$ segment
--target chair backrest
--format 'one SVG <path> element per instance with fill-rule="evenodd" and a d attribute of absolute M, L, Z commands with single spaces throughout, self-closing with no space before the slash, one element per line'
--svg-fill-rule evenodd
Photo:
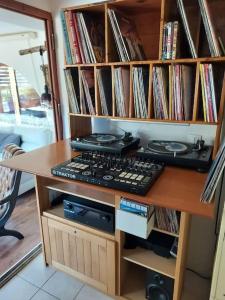
<path fill-rule="evenodd" d="M 1 204 L 1 200 L 2 200 L 13 191 L 18 171 L 9 168 L 3 167 L 0 166 L 0 206 Z M 15 156 L 25 153 L 21 148 L 14 144 L 9 144 L 4 147 L 3 152 L 2 159 L 4 160 L 9 159 Z"/>

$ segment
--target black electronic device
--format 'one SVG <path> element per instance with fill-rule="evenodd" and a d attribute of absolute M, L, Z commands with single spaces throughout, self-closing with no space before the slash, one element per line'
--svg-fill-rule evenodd
<path fill-rule="evenodd" d="M 174 279 L 168 277 L 152 270 L 147 270 L 146 273 L 146 299 L 153 300 L 172 300 L 173 298 L 174 284 Z"/>
<path fill-rule="evenodd" d="M 90 200 L 75 196 L 65 195 L 63 198 L 64 212 L 64 216 L 69 219 L 71 219 L 77 222 L 111 233 L 115 232 L 115 209 L 112 207 L 92 201 Z"/>
<path fill-rule="evenodd" d="M 212 158 L 212 154 L 213 146 L 205 146 L 203 140 L 199 140 L 194 144 L 187 143 L 183 142 L 171 141 L 153 140 L 148 143 L 147 147 L 142 147 L 137 151 L 137 155 L 148 158 L 163 162 L 166 164 L 190 168 L 193 168 L 199 171 L 206 172 L 209 168 L 211 164 Z"/>
<path fill-rule="evenodd" d="M 76 138 L 73 140 L 71 140 L 71 147 L 73 150 L 86 151 L 98 151 L 110 153 L 123 153 L 128 150 L 133 149 L 138 147 L 140 140 L 141 139 L 132 137 L 131 133 L 127 132 L 126 131 L 123 135 L 107 134 L 103 134 L 95 133 L 90 135 L 86 137 Z"/>
<path fill-rule="evenodd" d="M 119 155 L 91 152 L 84 152 L 80 155 L 75 157 L 70 160 L 63 163 L 52 168 L 51 171 L 53 175 L 86 182 L 93 184 L 125 191 L 128 192 L 141 195 L 145 195 L 154 182 L 159 176 L 163 170 L 163 164 L 153 162 L 152 160 L 133 157 L 124 157 Z"/>
<path fill-rule="evenodd" d="M 148 238 L 146 239 L 132 235 L 128 234 L 126 234 L 125 239 L 125 243 L 124 248 L 127 249 L 133 249 L 137 247 L 140 247 L 148 250 L 153 252 L 158 255 L 169 259 L 173 256 L 174 258 L 174 255 L 170 252 L 174 245 L 175 237 L 159 232 L 152 230 Z"/>

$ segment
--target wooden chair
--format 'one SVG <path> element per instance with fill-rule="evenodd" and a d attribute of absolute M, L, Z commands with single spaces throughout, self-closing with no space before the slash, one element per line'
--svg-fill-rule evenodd
<path fill-rule="evenodd" d="M 0 166 L 0 236 L 13 236 L 21 240 L 25 237 L 18 231 L 5 229 L 5 225 L 9 219 L 15 207 L 19 189 L 21 176 L 21 171 L 18 171 L 3 167 Z M 24 153 L 24 151 L 15 144 L 9 144 L 4 147 L 2 159 L 5 160 Z"/>

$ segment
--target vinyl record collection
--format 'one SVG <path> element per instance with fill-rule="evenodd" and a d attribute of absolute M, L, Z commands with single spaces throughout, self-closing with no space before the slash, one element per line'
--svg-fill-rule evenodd
<path fill-rule="evenodd" d="M 178 55 L 178 44 L 179 42 L 178 37 L 179 29 L 179 25 L 178 21 L 173 21 L 175 22 L 169 22 L 165 23 L 163 31 L 163 39 L 162 58 L 163 60 L 176 59 Z"/>
<path fill-rule="evenodd" d="M 217 57 L 221 56 L 222 52 L 224 56 L 225 51 L 223 41 L 221 37 L 217 35 L 216 29 L 214 23 L 210 7 L 210 2 L 207 0 L 198 0 L 198 4 L 197 9 L 200 10 L 201 16 L 204 26 L 204 28 L 206 35 L 211 56 L 213 57 Z M 191 22 L 189 22 L 187 14 L 187 10 L 184 4 L 184 0 L 177 0 L 177 4 L 186 36 L 189 46 L 191 54 L 193 58 L 197 58 L 198 56 L 197 52 L 196 43 L 194 39 L 194 35 L 196 31 L 196 28 L 191 28 Z"/>
<path fill-rule="evenodd" d="M 218 121 L 217 114 L 217 106 L 215 90 L 214 81 L 213 69 L 212 64 L 200 64 L 201 85 L 202 87 L 202 98 L 203 106 L 204 120 L 208 122 L 216 122 Z"/>
<path fill-rule="evenodd" d="M 84 114 L 88 114 L 94 115 L 95 113 L 95 104 L 94 85 L 94 70 L 92 69 L 83 69 L 85 70 L 80 70 L 81 82 L 81 110 Z"/>
<path fill-rule="evenodd" d="M 178 8 L 181 18 L 184 29 L 189 46 L 191 54 L 193 58 L 197 58 L 197 52 L 196 47 L 194 43 L 193 36 L 193 32 L 191 32 L 190 27 L 190 25 L 187 16 L 183 0 L 177 0 L 177 4 Z"/>
<path fill-rule="evenodd" d="M 213 199 L 214 194 L 219 182 L 225 167 L 225 141 L 224 139 L 218 151 L 215 159 L 209 171 L 204 188 L 201 195 L 201 202 L 207 203 L 211 203 Z"/>
<path fill-rule="evenodd" d="M 202 17 L 209 46 L 210 52 L 212 57 L 221 56 L 220 45 L 219 47 L 218 37 L 216 34 L 215 28 L 213 22 L 210 11 L 208 0 L 198 0 Z"/>
<path fill-rule="evenodd" d="M 165 68 L 160 66 L 155 66 L 153 69 L 153 88 L 154 108 L 154 117 L 157 119 L 168 119 L 169 117 L 169 109 L 167 92 L 168 84 L 168 76 L 167 72 Z"/>
<path fill-rule="evenodd" d="M 80 112 L 80 106 L 78 100 L 78 99 L 75 88 L 73 80 L 73 75 L 72 77 L 71 70 L 69 69 L 64 69 L 65 79 L 69 103 L 70 111 L 72 113 L 79 114 Z"/>
<path fill-rule="evenodd" d="M 91 14 L 87 12 L 83 13 L 80 12 L 76 13 L 69 10 L 67 11 L 61 11 L 61 18 L 63 29 L 65 48 L 65 56 L 67 64 L 93 63 L 100 62 L 104 62 L 105 58 L 105 48 L 104 43 L 105 39 L 104 32 L 104 18 L 97 13 Z"/>
<path fill-rule="evenodd" d="M 119 57 L 122 62 L 134 60 L 144 60 L 145 56 L 143 48 L 135 26 L 134 22 L 128 17 L 118 10 L 108 9 L 108 14 L 113 33 L 115 42 L 116 44 Z"/>
<path fill-rule="evenodd" d="M 108 68 L 100 68 L 96 70 L 96 76 L 99 92 L 100 101 L 102 114 L 103 115 L 107 116 L 112 115 L 112 100 L 111 102 L 112 96 L 112 89 L 111 74 L 111 70 Z"/>
<path fill-rule="evenodd" d="M 192 79 L 193 77 L 193 70 L 191 66 L 185 65 L 174 64 L 174 65 L 169 66 L 170 76 L 170 119 L 177 120 L 191 120 L 192 116 L 192 104 L 193 100 L 194 88 Z"/>
<path fill-rule="evenodd" d="M 130 89 L 130 70 L 124 67 L 114 68 L 114 80 L 115 84 L 114 89 L 115 87 L 115 92 L 116 108 L 117 116 L 122 117 L 128 117 L 129 113 L 129 109 Z"/>
<path fill-rule="evenodd" d="M 155 215 L 156 227 L 162 230 L 164 230 L 172 233 L 179 234 L 179 221 L 180 217 L 179 213 L 174 210 L 165 208 L 155 207 Z"/>
<path fill-rule="evenodd" d="M 161 120 L 192 121 L 193 113 L 195 86 L 196 67 L 190 64 L 172 64 L 168 66 L 153 66 L 153 71 L 152 82 L 149 82 L 149 66 L 133 66 L 131 70 L 132 76 L 130 74 L 130 68 L 123 66 L 112 69 L 107 67 L 102 67 L 96 68 L 96 78 L 94 75 L 94 68 L 82 68 L 78 70 L 73 68 L 65 69 L 65 75 L 66 85 L 68 92 L 69 103 L 71 113 L 80 114 L 78 113 L 96 115 L 96 104 L 95 81 L 96 79 L 96 87 L 98 90 L 99 111 L 102 116 L 112 116 L 113 112 L 113 97 L 112 93 L 114 93 L 115 116 L 122 117 L 130 117 L 131 111 L 131 101 L 133 101 L 133 113 L 135 118 L 142 119 L 147 119 L 149 115 L 149 83 L 153 88 L 152 102 L 154 118 Z M 200 64 L 200 79 L 199 84 L 201 92 L 200 96 L 202 99 L 199 103 L 201 115 L 205 122 L 213 123 L 218 121 L 218 111 L 217 88 L 214 76 L 213 64 Z M 132 88 L 132 100 L 131 97 L 131 86 Z"/>
<path fill-rule="evenodd" d="M 147 118 L 148 116 L 148 111 L 147 107 L 148 101 L 148 90 L 149 82 L 148 77 L 149 79 L 149 73 L 147 69 L 142 67 L 134 67 L 132 71 L 133 71 L 133 89 L 134 101 L 135 117 L 140 118 Z"/>

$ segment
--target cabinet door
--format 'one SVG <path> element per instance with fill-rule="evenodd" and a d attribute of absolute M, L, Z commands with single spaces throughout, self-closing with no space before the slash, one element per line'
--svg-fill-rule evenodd
<path fill-rule="evenodd" d="M 217 281 L 216 298 L 216 299 L 221 300 L 225 300 L 225 266 L 225 241 L 224 236 L 225 238 L 225 232 L 224 235 L 223 240 L 222 253 L 219 268 L 218 278 Z"/>
<path fill-rule="evenodd" d="M 51 219 L 48 219 L 48 229 L 49 241 L 51 252 L 51 261 L 54 266 L 73 275 L 82 280 L 93 285 L 98 288 L 110 294 L 115 294 L 115 242 L 114 242 L 79 229 L 75 227 L 69 226 Z"/>

